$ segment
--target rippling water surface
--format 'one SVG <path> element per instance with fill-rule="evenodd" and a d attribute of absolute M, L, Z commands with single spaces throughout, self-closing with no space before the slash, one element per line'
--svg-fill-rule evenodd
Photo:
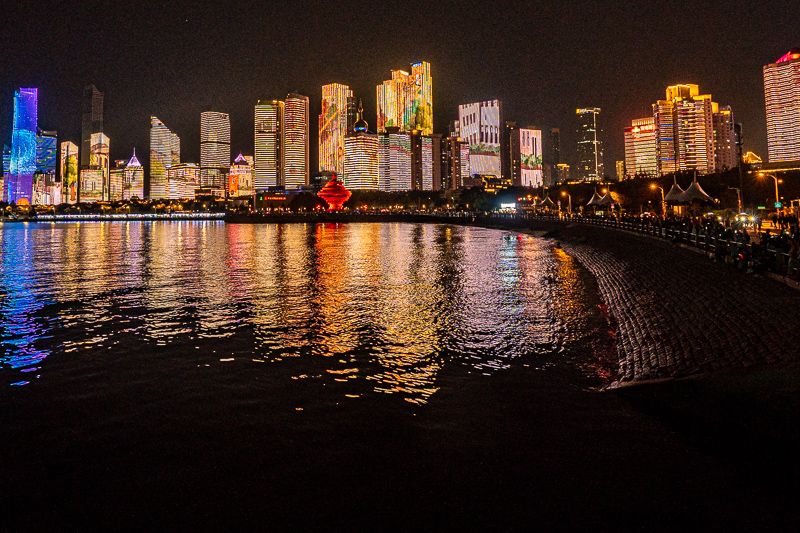
<path fill-rule="evenodd" d="M 203 397 L 203 390 L 210 381 L 222 381 L 233 387 L 255 387 L 259 380 L 285 381 L 288 395 L 298 386 L 297 409 L 381 394 L 423 405 L 440 389 L 439 378 L 449 365 L 479 377 L 521 365 L 540 367 L 561 363 L 579 365 L 587 376 L 604 376 L 593 354 L 577 354 L 597 332 L 583 282 L 572 260 L 545 240 L 496 230 L 440 225 L 388 224 L 227 225 L 221 222 L 185 222 L 6 224 L 0 228 L 0 334 L 0 385 L 36 387 L 46 380 L 80 380 L 94 385 L 89 394 L 104 395 L 103 388 L 119 382 L 175 381 L 174 388 L 189 391 L 187 401 Z"/>

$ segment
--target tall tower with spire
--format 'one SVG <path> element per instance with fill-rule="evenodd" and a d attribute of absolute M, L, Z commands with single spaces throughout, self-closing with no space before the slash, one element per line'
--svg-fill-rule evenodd
<path fill-rule="evenodd" d="M 358 117 L 353 127 L 353 131 L 345 138 L 344 185 L 349 189 L 378 189 L 378 139 L 377 135 L 368 131 L 368 124 L 363 117 L 363 105 L 359 100 Z"/>

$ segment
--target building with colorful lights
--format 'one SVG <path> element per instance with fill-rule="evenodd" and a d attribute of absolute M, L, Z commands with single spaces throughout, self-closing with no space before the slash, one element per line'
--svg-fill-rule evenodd
<path fill-rule="evenodd" d="M 62 200 L 64 203 L 75 204 L 78 200 L 78 146 L 70 141 L 61 142 L 60 155 L 60 173 L 62 185 Z"/>
<path fill-rule="evenodd" d="M 195 198 L 196 192 L 200 187 L 201 175 L 201 167 L 195 163 L 179 163 L 172 166 L 167 170 L 166 193 L 164 198 L 172 200 L 187 199 L 191 199 Z M 221 188 L 212 188 L 211 193 L 215 196 L 220 197 L 224 196 L 224 190 Z"/>
<path fill-rule="evenodd" d="M 505 124 L 503 118 L 502 103 L 498 100 L 459 105 L 459 119 L 457 124 L 458 136 L 464 141 L 469 150 L 469 173 L 501 177 L 502 129 Z"/>
<path fill-rule="evenodd" d="M 395 70 L 391 72 L 392 78 L 377 86 L 377 131 L 382 134 L 387 127 L 397 127 L 402 132 L 409 132 L 413 130 L 419 130 L 424 135 L 431 135 L 433 131 L 432 81 L 429 62 L 413 63 L 410 75 L 407 71 Z"/>
<path fill-rule="evenodd" d="M 90 165 L 91 145 L 91 138 L 94 133 L 103 133 L 103 124 L 104 116 L 103 107 L 104 93 L 100 92 L 94 85 L 84 86 L 82 101 L 81 153 L 81 166 L 85 167 Z"/>
<path fill-rule="evenodd" d="M 719 106 L 714 102 L 712 119 L 713 123 L 714 149 L 715 167 L 717 171 L 721 171 L 737 167 L 739 163 L 738 149 L 732 111 L 730 106 Z"/>
<path fill-rule="evenodd" d="M 110 171 L 110 140 L 104 133 L 94 133 L 91 137 L 90 169 L 99 169 L 103 175 L 102 195 L 100 200 L 108 200 L 108 194 Z"/>
<path fill-rule="evenodd" d="M 653 106 L 653 124 L 655 129 L 657 156 L 657 175 L 663 175 L 678 171 L 694 170 L 703 175 L 738 166 L 738 153 L 735 130 L 731 108 L 727 106 L 721 107 L 711 99 L 710 94 L 700 95 L 698 86 L 694 84 L 679 84 L 667 87 L 665 100 L 659 100 Z M 626 156 L 627 173 L 635 172 Z"/>
<path fill-rule="evenodd" d="M 62 196 L 61 191 L 61 182 L 57 180 L 57 132 L 41 132 L 36 138 L 37 151 L 36 158 L 36 169 L 33 182 L 33 205 L 52 205 L 56 203 L 61 203 Z"/>
<path fill-rule="evenodd" d="M 795 162 L 800 161 L 800 48 L 794 48 L 775 62 L 763 67 L 767 129 L 768 163 Z"/>
<path fill-rule="evenodd" d="M 411 160 L 411 184 L 413 190 L 433 190 L 433 164 L 434 160 L 433 155 L 433 140 L 431 136 L 422 134 L 421 130 L 414 130 L 409 133 L 412 159 Z"/>
<path fill-rule="evenodd" d="M 11 155 L 8 175 L 5 186 L 7 191 L 4 195 L 9 203 L 31 203 L 33 199 L 33 175 L 36 170 L 36 164 L 37 146 L 36 139 L 38 120 L 38 88 L 23 88 L 15 92 Z"/>
<path fill-rule="evenodd" d="M 114 201 L 136 199 L 144 199 L 144 173 L 143 168 L 137 157 L 134 150 L 132 157 L 128 160 L 117 160 L 115 168 L 110 172 L 109 200 Z"/>
<path fill-rule="evenodd" d="M 344 170 L 344 159 L 345 153 L 344 144 L 345 138 L 352 129 L 356 119 L 357 109 L 352 92 L 348 86 L 336 83 L 322 86 L 322 111 L 319 117 L 319 170 L 323 172 L 332 172 L 342 175 Z"/>
<path fill-rule="evenodd" d="M 411 138 L 408 133 L 400 132 L 398 127 L 387 127 L 384 133 L 377 134 L 378 144 L 378 189 L 385 191 L 406 191 L 412 189 L 412 176 L 411 167 L 412 163 L 411 144 Z"/>
<path fill-rule="evenodd" d="M 285 153 L 284 184 L 287 189 L 296 189 L 309 184 L 309 98 L 301 95 L 292 93 L 287 96 L 285 102 L 285 117 L 283 146 Z"/>
<path fill-rule="evenodd" d="M 201 140 L 200 167 L 201 171 L 200 182 L 201 186 L 215 189 L 224 190 L 226 183 L 231 154 L 230 148 L 231 130 L 229 114 L 215 111 L 201 112 Z"/>
<path fill-rule="evenodd" d="M 255 153 L 254 184 L 255 190 L 265 190 L 271 187 L 284 186 L 285 152 L 283 148 L 285 120 L 285 102 L 276 100 L 259 101 L 255 107 Z"/>
<path fill-rule="evenodd" d="M 167 198 L 167 172 L 169 168 L 180 163 L 180 138 L 173 132 L 157 117 L 151 115 L 150 146 L 150 172 L 149 191 L 147 191 L 148 199 L 160 199 Z"/>
<path fill-rule="evenodd" d="M 379 188 L 379 179 L 378 156 L 379 147 L 377 135 L 368 131 L 368 124 L 363 118 L 363 107 L 359 104 L 358 120 L 354 124 L 353 132 L 345 138 L 345 155 L 343 183 L 347 189 L 370 189 L 375 190 Z"/>
<path fill-rule="evenodd" d="M 240 153 L 234 161 L 230 168 L 229 177 L 229 197 L 250 196 L 254 194 L 253 181 L 253 165 L 252 158 L 246 158 Z"/>
<path fill-rule="evenodd" d="M 507 122 L 504 129 L 505 143 L 507 148 L 503 155 L 504 161 L 502 167 L 504 181 L 515 186 L 536 187 L 541 186 L 543 181 L 543 162 L 542 131 L 535 128 L 518 128 L 515 122 Z"/>
<path fill-rule="evenodd" d="M 578 122 L 577 161 L 575 172 L 576 179 L 583 181 L 601 181 L 604 177 L 603 146 L 600 136 L 601 131 L 598 126 L 597 118 L 602 109 L 595 107 L 577 109 Z"/>
<path fill-rule="evenodd" d="M 633 120 L 631 127 L 625 129 L 624 135 L 625 143 L 625 158 L 624 165 L 626 178 L 641 177 L 659 177 L 658 156 L 658 142 L 655 121 L 655 117 L 646 117 Z"/>

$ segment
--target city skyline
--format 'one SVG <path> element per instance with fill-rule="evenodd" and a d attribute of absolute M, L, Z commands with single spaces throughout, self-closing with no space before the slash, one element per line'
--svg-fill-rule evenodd
<path fill-rule="evenodd" d="M 390 2 L 375 7 L 350 2 L 320 18 L 318 8 L 306 9 L 292 3 L 281 4 L 268 16 L 253 7 L 199 6 L 175 2 L 167 15 L 146 5 L 116 6 L 100 13 L 85 6 L 57 11 L 57 23 L 13 5 L 7 17 L 16 21 L 0 35 L 9 67 L 0 72 L 0 94 L 8 95 L 22 87 L 39 87 L 41 115 L 50 118 L 45 126 L 59 131 L 59 139 L 80 143 L 81 111 L 80 100 L 84 86 L 93 84 L 104 93 L 104 133 L 113 139 L 111 159 L 129 157 L 132 147 L 143 154 L 147 148 L 149 116 L 159 116 L 182 137 L 186 161 L 200 161 L 200 141 L 196 117 L 218 99 L 221 110 L 231 115 L 231 153 L 253 153 L 252 105 L 260 99 L 280 98 L 291 91 L 310 96 L 310 117 L 320 114 L 319 86 L 334 81 L 348 85 L 363 102 L 367 121 L 375 125 L 375 88 L 391 70 L 422 60 L 431 63 L 436 109 L 434 132 L 444 133 L 461 103 L 496 99 L 504 101 L 506 116 L 520 124 L 562 129 L 562 161 L 572 162 L 575 141 L 569 114 L 579 107 L 595 106 L 603 109 L 606 161 L 624 159 L 623 135 L 612 135 L 646 114 L 654 90 L 677 83 L 694 83 L 711 89 L 718 100 L 731 106 L 744 126 L 745 148 L 766 157 L 766 136 L 762 68 L 798 45 L 796 18 L 775 6 L 739 1 L 720 11 L 680 2 L 656 6 L 631 6 L 609 3 L 562 5 L 512 2 L 497 6 L 460 4 L 457 17 L 452 7 Z M 0 136 L 10 145 L 11 101 L 0 97 Z M 283 56 L 281 43 L 291 42 L 298 35 L 323 35 L 324 39 L 301 39 L 290 60 Z M 412 35 L 386 29 L 390 20 L 407 19 L 417 28 Z M 60 46 L 45 53 L 37 43 L 40 35 L 46 35 Z M 592 19 L 596 31 L 568 33 L 564 31 Z M 223 25 L 210 41 L 203 29 L 218 21 Z M 311 168 L 316 167 L 317 151 L 311 146 Z M 449 37 L 446 44 L 433 36 L 444 33 Z M 629 74 L 629 82 L 619 84 L 621 73 Z"/>

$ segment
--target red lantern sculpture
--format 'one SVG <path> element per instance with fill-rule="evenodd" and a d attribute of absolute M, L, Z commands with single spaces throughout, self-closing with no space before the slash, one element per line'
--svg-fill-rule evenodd
<path fill-rule="evenodd" d="M 340 210 L 343 208 L 343 204 L 351 197 L 352 193 L 344 187 L 334 174 L 330 181 L 326 184 L 318 194 L 318 196 L 325 200 L 328 204 L 330 210 Z"/>

